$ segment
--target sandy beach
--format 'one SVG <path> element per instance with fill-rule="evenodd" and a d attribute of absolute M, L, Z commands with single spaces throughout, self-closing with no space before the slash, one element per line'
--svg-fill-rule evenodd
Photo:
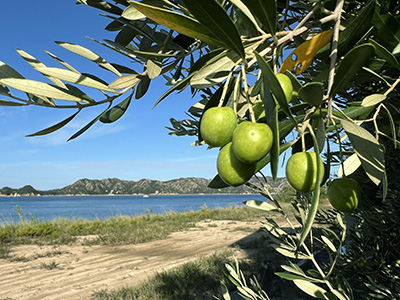
<path fill-rule="evenodd" d="M 172 233 L 167 239 L 133 245 L 113 246 L 84 246 L 79 244 L 51 246 L 23 245 L 14 247 L 11 254 L 16 260 L 0 260 L 1 287 L 0 292 L 0 299 L 14 300 L 44 300 L 67 299 L 71 300 L 84 299 L 89 299 L 94 292 L 104 289 L 113 289 L 137 285 L 156 273 L 169 269 L 189 261 L 226 249 L 233 249 L 236 255 L 240 257 L 246 256 L 251 250 L 244 246 L 266 232 L 259 232 L 260 222 L 222 221 L 208 221 L 199 222 L 193 229 L 185 231 Z M 52 265 L 54 268 L 45 268 Z"/>

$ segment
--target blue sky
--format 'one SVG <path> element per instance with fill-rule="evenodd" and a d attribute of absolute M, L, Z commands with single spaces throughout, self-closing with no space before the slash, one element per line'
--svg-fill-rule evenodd
<path fill-rule="evenodd" d="M 144 98 L 132 102 L 126 114 L 119 120 L 111 125 L 97 123 L 88 131 L 73 141 L 67 142 L 68 138 L 100 113 L 105 107 L 85 110 L 63 129 L 49 135 L 40 137 L 24 137 L 26 135 L 48 127 L 71 115 L 75 112 L 37 107 L 0 107 L 0 186 L 21 187 L 28 183 L 41 190 L 64 187 L 82 178 L 100 179 L 114 177 L 129 180 L 139 180 L 143 178 L 166 180 L 188 176 L 211 178 L 217 173 L 215 164 L 218 149 L 207 150 L 206 146 L 196 147 L 189 145 L 195 138 L 187 137 L 173 137 L 168 134 L 169 118 L 184 119 L 186 110 L 200 99 L 191 99 L 190 93 L 172 94 L 155 109 L 151 110 L 153 105 L 166 89 L 162 81 L 152 83 L 150 90 Z M 68 62 L 82 72 L 93 73 L 111 82 L 115 78 L 111 73 L 101 70 L 94 64 L 56 45 L 53 41 L 63 41 L 75 43 L 88 48 L 102 56 L 108 61 L 131 65 L 128 59 L 88 39 L 90 37 L 99 40 L 112 39 L 115 34 L 103 30 L 111 20 L 98 15 L 101 11 L 82 5 L 76 5 L 74 0 L 23 0 L 7 2 L 0 11 L 2 44 L 0 54 L 0 60 L 16 69 L 27 78 L 46 81 L 44 77 L 32 69 L 16 52 L 16 47 L 24 50 L 49 66 L 61 67 L 45 53 L 43 49 L 51 52 Z"/>

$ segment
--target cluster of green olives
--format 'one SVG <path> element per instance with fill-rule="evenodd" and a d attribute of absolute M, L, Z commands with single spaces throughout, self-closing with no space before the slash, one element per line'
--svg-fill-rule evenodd
<path fill-rule="evenodd" d="M 236 113 L 229 107 L 212 107 L 204 112 L 200 125 L 200 133 L 204 141 L 211 147 L 221 147 L 217 160 L 217 168 L 220 178 L 227 184 L 231 186 L 239 186 L 248 181 L 256 171 L 256 164 L 269 153 L 273 140 L 273 132 L 267 124 L 261 122 L 252 122 L 245 120 L 238 122 Z M 318 154 L 314 152 L 297 152 L 290 157 L 286 166 L 286 177 L 290 185 L 299 192 L 307 193 L 313 191 L 317 182 L 321 182 L 324 177 L 324 165 Z M 355 180 L 347 178 L 339 178 L 332 181 L 328 188 L 328 199 L 334 208 L 345 213 L 351 213 L 357 208 L 361 194 L 360 186 Z M 288 102 L 292 99 L 293 87 L 290 78 L 284 74 L 276 74 L 277 78 Z M 265 118 L 265 110 L 262 101 L 257 101 L 253 106 L 255 119 L 259 121 Z M 320 167 L 319 180 L 317 180 L 317 163 Z"/>
<path fill-rule="evenodd" d="M 238 123 L 236 113 L 229 107 L 213 107 L 205 111 L 200 124 L 200 132 L 203 139 L 210 147 L 221 147 L 217 160 L 217 168 L 220 178 L 227 184 L 231 186 L 238 186 L 248 181 L 254 174 L 256 170 L 256 163 L 268 154 L 273 142 L 273 134 L 271 129 L 267 124 L 260 122 L 252 122 L 245 120 Z M 281 85 L 288 102 L 292 99 L 293 87 L 290 78 L 284 74 L 277 74 L 276 77 Z M 257 121 L 265 117 L 265 111 L 261 101 L 254 103 L 253 109 Z"/>
<path fill-rule="evenodd" d="M 200 126 L 200 132 L 203 139 L 210 147 L 221 147 L 217 160 L 217 168 L 220 178 L 226 183 L 231 186 L 238 186 L 246 182 L 252 177 L 256 170 L 256 163 L 264 157 L 269 151 L 272 145 L 273 138 L 273 134 L 270 128 L 267 124 L 247 121 L 243 121 L 238 124 L 237 117 L 234 111 L 229 107 L 215 107 L 208 109 L 204 114 Z"/>

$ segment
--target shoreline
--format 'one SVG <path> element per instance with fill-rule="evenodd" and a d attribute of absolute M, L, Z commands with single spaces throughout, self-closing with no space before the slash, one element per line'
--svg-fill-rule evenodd
<path fill-rule="evenodd" d="M 259 195 L 259 193 L 213 193 L 208 194 L 206 193 L 192 194 L 158 193 L 156 194 L 154 193 L 150 194 L 59 194 L 39 195 L 41 194 L 36 195 L 26 194 L 8 195 L 0 194 L 0 198 L 4 197 L 5 198 L 11 198 L 16 197 L 14 198 L 23 197 L 68 197 L 91 196 L 103 196 L 101 197 L 108 196 L 112 197 L 115 196 L 140 196 L 144 197 L 153 196 L 201 196 L 224 195 Z"/>

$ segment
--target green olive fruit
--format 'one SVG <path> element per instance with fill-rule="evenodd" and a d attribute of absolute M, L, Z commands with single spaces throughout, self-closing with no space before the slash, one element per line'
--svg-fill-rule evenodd
<path fill-rule="evenodd" d="M 291 101 L 293 92 L 293 86 L 291 81 L 289 77 L 286 75 L 282 73 L 278 73 L 277 75 L 276 73 L 276 78 L 277 78 L 280 84 L 285 95 L 286 101 L 289 102 Z"/>
<path fill-rule="evenodd" d="M 254 163 L 258 161 L 264 157 L 269 151 L 272 145 L 273 141 L 273 135 L 272 131 L 268 125 L 263 123 L 257 123 L 248 121 L 244 121 L 237 126 L 234 131 L 232 137 L 232 145 L 233 151 L 236 157 L 241 161 L 245 163 Z"/>
<path fill-rule="evenodd" d="M 200 127 L 200 132 L 201 136 L 206 143 L 211 147 L 222 147 L 232 140 L 232 134 L 237 124 L 237 117 L 234 111 L 229 107 L 212 107 L 204 112 L 201 120 Z"/>
<path fill-rule="evenodd" d="M 217 162 L 217 167 L 218 173 L 221 179 L 227 184 L 231 186 L 238 186 L 245 183 L 254 175 L 256 168 L 256 164 L 246 164 L 240 161 L 234 154 L 232 148 L 232 142 L 230 142 L 221 149 L 218 155 Z"/>
<path fill-rule="evenodd" d="M 361 197 L 361 189 L 357 181 L 353 179 L 349 178 L 340 178 L 332 181 L 329 185 L 327 192 L 329 201 L 334 208 L 342 212 L 347 213 L 352 213 L 357 207 Z"/>
<path fill-rule="evenodd" d="M 319 181 L 322 181 L 324 174 L 324 166 L 322 161 L 320 157 L 314 152 L 297 152 L 290 157 L 287 163 L 286 168 L 286 177 L 290 185 L 295 189 L 300 192 L 309 192 L 313 190 L 317 181 L 317 158 L 320 165 L 320 176 Z"/>

